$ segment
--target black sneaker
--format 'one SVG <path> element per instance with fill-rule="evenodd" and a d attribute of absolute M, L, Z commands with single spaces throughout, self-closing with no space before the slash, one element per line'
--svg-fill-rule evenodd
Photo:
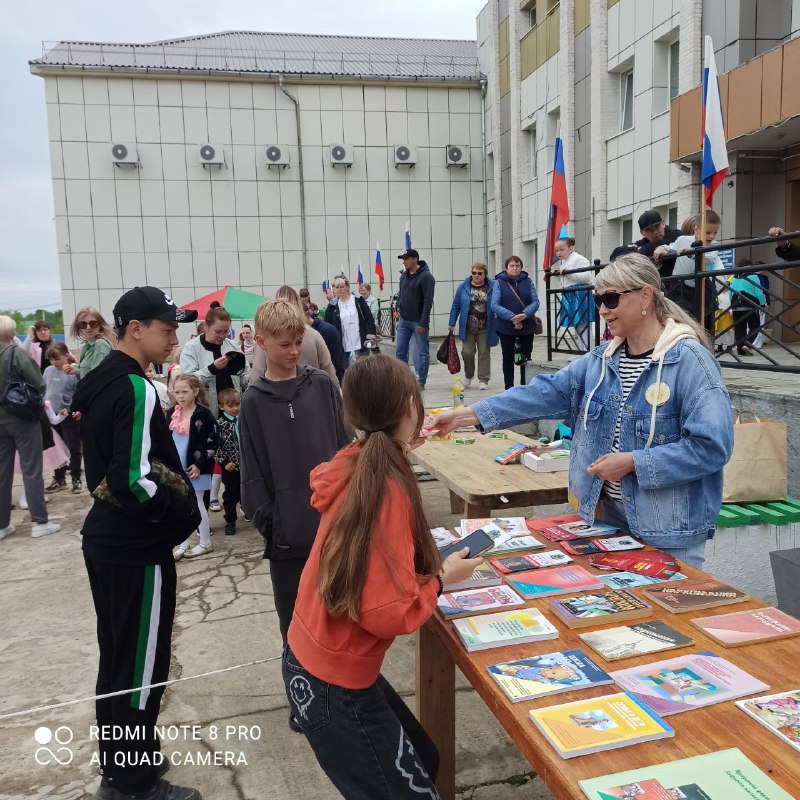
<path fill-rule="evenodd" d="M 49 493 L 53 493 L 61 490 L 62 489 L 66 488 L 66 481 L 60 481 L 53 479 L 51 483 L 45 488 L 45 492 Z"/>
<path fill-rule="evenodd" d="M 94 800 L 116 800 L 120 796 L 125 796 L 121 793 L 116 793 L 108 776 L 103 775 L 98 789 L 93 796 Z M 165 758 L 156 768 L 156 774 L 159 779 L 163 777 L 165 773 L 169 770 L 170 764 L 169 760 Z"/>
<path fill-rule="evenodd" d="M 82 481 L 79 479 L 72 479 L 71 491 L 76 494 L 82 492 L 83 488 Z"/>
<path fill-rule="evenodd" d="M 127 793 L 111 787 L 102 785 L 95 794 L 95 800 L 202 800 L 202 794 L 195 788 L 175 786 L 161 778 L 151 790 L 138 793 Z"/>
<path fill-rule="evenodd" d="M 236 521 L 226 523 L 224 530 L 225 535 L 236 535 Z"/>

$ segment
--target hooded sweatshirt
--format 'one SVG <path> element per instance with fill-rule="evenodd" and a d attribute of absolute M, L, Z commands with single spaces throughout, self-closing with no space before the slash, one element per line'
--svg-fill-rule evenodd
<path fill-rule="evenodd" d="M 425 261 L 418 261 L 418 269 L 412 274 L 406 270 L 400 275 L 398 306 L 401 319 L 408 321 L 416 322 L 420 326 L 428 328 L 434 295 L 435 280 Z"/>
<path fill-rule="evenodd" d="M 309 473 L 321 463 L 328 460 L 349 441 L 343 422 L 339 389 L 325 372 L 303 365 L 297 365 L 297 378 L 276 382 L 260 376 L 243 396 L 239 418 L 242 509 L 267 542 L 263 558 L 281 560 L 307 557 L 315 538 L 320 516 L 310 504 Z"/>
<path fill-rule="evenodd" d="M 393 481 L 388 483 L 383 502 L 376 519 L 374 534 L 362 596 L 358 623 L 345 616 L 331 618 L 323 605 L 317 586 L 320 558 L 334 518 L 344 499 L 361 445 L 358 441 L 338 453 L 333 460 L 316 468 L 311 475 L 312 504 L 321 515 L 320 529 L 301 579 L 293 617 L 288 634 L 288 643 L 293 653 L 305 669 L 320 680 L 349 689 L 366 689 L 376 682 L 384 657 L 395 637 L 416 631 L 427 621 L 436 607 L 438 582 L 418 575 L 414 572 L 413 509 L 405 492 Z"/>
<path fill-rule="evenodd" d="M 72 410 L 82 412 L 81 430 L 87 486 L 92 493 L 105 478 L 112 501 L 95 498 L 82 529 L 84 551 L 95 560 L 112 564 L 139 565 L 157 564 L 171 558 L 172 548 L 184 540 L 199 525 L 200 515 L 194 492 L 184 475 L 179 457 L 153 385 L 145 376 L 140 364 L 122 351 L 114 350 L 96 367 L 79 381 L 72 403 Z M 168 488 L 153 471 L 153 459 L 158 459 L 185 482 L 187 490 L 184 496 Z"/>

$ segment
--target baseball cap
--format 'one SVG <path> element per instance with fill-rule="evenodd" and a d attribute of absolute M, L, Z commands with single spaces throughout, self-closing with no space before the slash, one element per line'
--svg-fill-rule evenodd
<path fill-rule="evenodd" d="M 399 258 L 397 259 L 415 258 L 419 260 L 419 254 L 417 250 L 410 248 L 396 258 Z"/>
<path fill-rule="evenodd" d="M 124 293 L 116 303 L 113 312 L 115 326 L 120 327 L 125 325 L 132 320 L 144 320 L 155 319 L 171 322 L 194 322 L 197 318 L 198 314 L 196 310 L 179 309 L 169 295 L 159 288 L 148 286 L 134 288 Z"/>
<path fill-rule="evenodd" d="M 642 231 L 654 226 L 663 222 L 663 220 L 659 212 L 654 210 L 649 210 L 641 214 L 638 220 L 639 229 Z"/>

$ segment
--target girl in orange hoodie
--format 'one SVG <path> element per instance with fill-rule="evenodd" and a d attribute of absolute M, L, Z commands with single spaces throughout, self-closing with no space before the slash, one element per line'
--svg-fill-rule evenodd
<path fill-rule="evenodd" d="M 419 387 L 408 367 L 392 357 L 381 355 L 356 361 L 345 374 L 342 389 L 346 423 L 363 432 L 363 438 L 340 451 L 332 460 L 311 472 L 312 503 L 321 515 L 319 531 L 302 576 L 283 661 L 283 676 L 291 708 L 324 771 L 345 798 L 356 800 L 439 798 L 434 783 L 438 766 L 437 750 L 408 707 L 380 673 L 384 656 L 396 636 L 415 632 L 432 615 L 444 584 L 466 579 L 483 560 L 466 558 L 467 548 L 442 563 L 426 522 L 418 486 L 406 454 L 419 443 L 424 411 Z"/>

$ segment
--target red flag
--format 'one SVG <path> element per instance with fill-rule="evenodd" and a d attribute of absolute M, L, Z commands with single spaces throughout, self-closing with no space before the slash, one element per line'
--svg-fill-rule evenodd
<path fill-rule="evenodd" d="M 569 220 L 569 211 L 563 155 L 563 146 L 561 138 L 556 138 L 555 151 L 555 158 L 549 215 L 545 241 L 545 247 L 543 269 L 548 272 L 555 261 L 555 244 L 559 237 L 562 229 Z"/>

